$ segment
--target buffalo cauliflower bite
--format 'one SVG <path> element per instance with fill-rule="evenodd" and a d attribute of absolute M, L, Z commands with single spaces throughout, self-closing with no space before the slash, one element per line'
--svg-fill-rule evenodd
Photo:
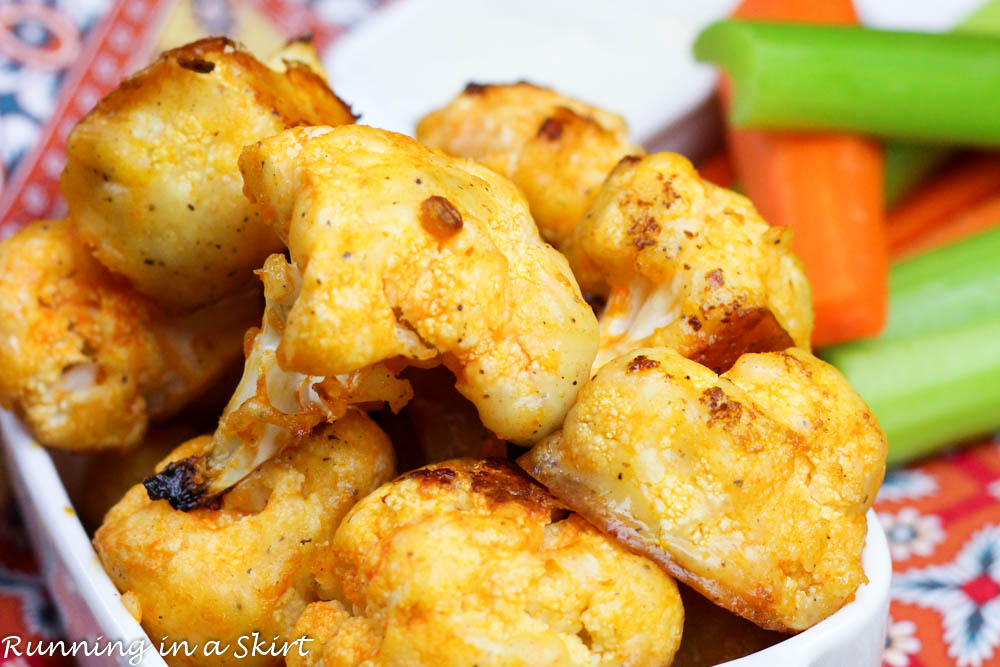
<path fill-rule="evenodd" d="M 860 560 L 866 533 L 866 511 L 871 507 L 884 474 L 887 446 L 885 437 L 866 405 L 835 369 L 802 350 L 743 355 L 730 370 L 721 376 L 667 348 L 642 348 L 609 363 L 583 388 L 562 429 L 519 460 L 526 470 L 571 507 L 638 552 L 656 560 L 670 572 L 717 603 L 767 629 L 796 632 L 812 626 L 848 602 L 865 578 Z"/>
<path fill-rule="evenodd" d="M 616 163 L 626 155 L 642 153 L 642 149 L 629 142 L 627 126 L 620 116 L 561 95 L 553 91 L 523 82 L 511 85 L 470 85 L 447 106 L 429 114 L 418 123 L 417 140 L 456 156 L 472 158 L 512 180 L 523 192 L 544 238 L 558 247 L 567 239 L 596 195 L 602 183 Z"/>
<path fill-rule="evenodd" d="M 331 544 L 316 557 L 316 574 L 325 601 L 307 607 L 292 636 L 308 638 L 309 656 L 289 655 L 289 665 L 501 665 L 668 665 L 679 643 L 684 614 L 675 582 L 651 562 L 628 552 L 575 514 L 567 514 L 560 504 L 512 463 L 503 459 L 460 459 L 415 470 L 377 490 L 356 505 L 340 525 Z"/>
<path fill-rule="evenodd" d="M 323 422 L 331 423 L 345 415 L 350 407 L 375 408 L 387 402 L 393 411 L 398 411 L 412 396 L 409 382 L 395 378 L 400 369 L 393 362 L 372 364 L 352 372 L 326 376 L 286 370 L 276 357 L 280 344 L 298 333 L 286 333 L 288 313 L 299 298 L 302 287 L 299 271 L 281 255 L 272 255 L 258 273 L 263 280 L 266 305 L 261 329 L 246 332 L 247 357 L 242 377 L 225 408 L 212 438 L 212 446 L 197 454 L 171 462 L 144 482 L 151 499 L 166 499 L 176 509 L 186 510 L 211 504 L 221 494 L 264 462 Z"/>
<path fill-rule="evenodd" d="M 597 324 L 563 257 L 539 237 L 522 196 L 509 181 L 472 161 L 452 158 L 396 133 L 355 125 L 335 128 L 296 128 L 247 147 L 240 159 L 248 196 L 257 201 L 289 249 L 292 262 L 301 275 L 301 293 L 288 312 L 286 332 L 277 350 L 278 363 L 287 370 L 320 375 L 347 373 L 396 357 L 427 366 L 442 363 L 455 374 L 457 389 L 476 405 L 484 424 L 501 438 L 531 444 L 558 427 L 588 372 L 596 351 Z"/>
<path fill-rule="evenodd" d="M 567 252 L 579 278 L 597 271 L 610 286 L 610 294 L 601 318 L 601 341 L 595 371 L 609 360 L 642 346 L 667 346 L 719 373 L 728 369 L 742 353 L 781 350 L 794 345 L 808 350 L 813 321 L 810 290 L 800 262 L 792 251 L 790 230 L 766 225 L 746 198 L 702 180 L 688 161 L 679 154 L 661 153 L 639 158 L 625 158 L 613 171 L 578 228 Z"/>
<path fill-rule="evenodd" d="M 151 501 L 142 486 L 134 486 L 109 512 L 93 541 L 104 567 L 119 590 L 130 597 L 148 635 L 156 641 L 166 637 L 166 645 L 187 640 L 195 655 L 173 659 L 200 665 L 280 665 L 280 658 L 259 655 L 242 658 L 236 642 L 258 631 L 262 642 L 290 642 L 291 630 L 306 605 L 316 600 L 316 584 L 310 572 L 313 559 L 327 547 L 337 526 L 352 505 L 393 475 L 392 447 L 385 435 L 364 415 L 353 410 L 343 418 L 301 437 L 279 456 L 268 461 L 221 498 L 219 507 L 187 512 L 175 511 L 164 501 Z M 176 461 L 204 449 L 211 441 L 203 436 L 181 446 L 169 458 Z M 220 656 L 205 656 L 205 646 L 212 640 L 232 648 Z"/>
<path fill-rule="evenodd" d="M 252 281 L 252 273 L 268 255 L 283 248 L 278 238 L 260 219 L 258 208 L 244 198 L 236 159 L 244 145 L 296 125 L 333 125 L 354 122 L 349 108 L 332 93 L 321 76 L 302 63 L 302 43 L 294 43 L 277 72 L 258 61 L 244 49 L 223 38 L 208 38 L 164 53 L 154 64 L 128 79 L 101 101 L 71 132 L 67 146 L 67 164 L 60 183 L 72 217 L 85 241 L 94 249 L 96 257 L 112 271 L 127 277 L 140 291 L 176 308 L 208 303 Z"/>
<path fill-rule="evenodd" d="M 68 220 L 35 222 L 0 244 L 0 404 L 17 412 L 42 444 L 65 449 L 92 450 L 136 445 L 143 437 L 149 421 L 164 420 L 208 389 L 240 356 L 243 332 L 260 317 L 260 293 L 252 288 L 186 314 L 169 315 L 96 262 L 76 236 Z"/>

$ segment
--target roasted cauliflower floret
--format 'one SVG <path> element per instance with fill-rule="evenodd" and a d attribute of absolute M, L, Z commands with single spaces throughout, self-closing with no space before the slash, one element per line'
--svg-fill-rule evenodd
<path fill-rule="evenodd" d="M 522 465 L 565 503 L 719 604 L 767 629 L 800 632 L 839 609 L 865 580 L 861 560 L 866 531 L 866 516 L 883 478 L 887 449 L 886 438 L 864 402 L 833 367 L 800 350 L 743 355 L 730 370 L 721 376 L 667 348 L 643 348 L 610 362 L 584 387 L 563 428 L 519 460 Z"/>
<path fill-rule="evenodd" d="M 287 370 L 322 375 L 347 373 L 396 357 L 427 366 L 442 363 L 455 374 L 457 389 L 476 405 L 484 424 L 501 438 L 531 444 L 558 427 L 590 369 L 597 343 L 596 319 L 581 295 L 565 259 L 539 238 L 522 196 L 509 181 L 472 161 L 452 158 L 399 134 L 354 125 L 335 128 L 295 128 L 247 147 L 240 159 L 248 196 L 257 201 L 289 249 L 292 262 L 301 274 L 301 294 L 289 310 L 284 337 L 276 352 L 279 364 Z"/>
<path fill-rule="evenodd" d="M 197 650 L 187 661 L 200 665 L 280 665 L 280 658 L 257 655 L 240 659 L 236 642 L 256 631 L 264 642 L 289 640 L 293 626 L 306 605 L 316 600 L 316 584 L 310 572 L 314 558 L 326 549 L 339 523 L 352 505 L 393 475 L 392 447 L 383 433 L 364 415 L 353 410 L 343 418 L 302 437 L 279 456 L 265 463 L 223 497 L 219 507 L 186 513 L 174 510 L 165 502 L 149 500 L 143 487 L 136 485 L 109 512 L 93 540 L 104 567 L 120 591 L 136 603 L 143 627 L 154 641 L 187 642 Z M 203 436 L 180 446 L 169 459 L 182 459 L 204 449 L 211 441 Z M 232 646 L 223 656 L 205 656 L 204 647 L 213 640 Z"/>
<path fill-rule="evenodd" d="M 614 169 L 582 223 L 576 228 L 568 256 L 579 276 L 597 271 L 610 286 L 610 294 L 601 318 L 601 342 L 595 370 L 611 359 L 641 346 L 667 346 L 719 373 L 728 369 L 742 353 L 781 350 L 794 345 L 808 350 L 813 322 L 810 289 L 800 262 L 792 251 L 790 230 L 767 226 L 746 198 L 702 180 L 686 158 L 676 154 L 662 153 L 639 158 L 627 157 Z"/>
<path fill-rule="evenodd" d="M 322 77 L 303 64 L 298 42 L 281 62 L 282 72 L 270 69 L 240 47 L 223 38 L 208 38 L 164 53 L 155 63 L 127 80 L 105 98 L 71 132 L 67 146 L 67 164 L 60 183 L 73 220 L 98 259 L 114 272 L 125 276 L 142 292 L 169 306 L 186 307 L 208 303 L 253 281 L 252 273 L 268 255 L 283 249 L 278 237 L 260 220 L 258 208 L 244 198 L 236 159 L 244 145 L 296 125 L 333 125 L 354 122 L 349 108 L 330 91 Z"/>
<path fill-rule="evenodd" d="M 463 459 L 418 469 L 377 490 L 363 500 L 346 516 L 329 547 L 316 560 L 316 577 L 328 601 L 308 606 L 292 634 L 309 639 L 310 656 L 289 655 L 289 665 L 525 665 L 668 665 L 680 641 L 683 613 L 675 582 L 650 561 L 630 553 L 575 514 L 567 514 L 551 496 L 509 461 Z"/>
<path fill-rule="evenodd" d="M 86 450 L 133 446 L 142 439 L 149 422 L 165 419 L 201 394 L 240 358 L 243 332 L 259 318 L 260 294 L 254 287 L 186 314 L 169 315 L 97 262 L 75 235 L 68 220 L 35 222 L 0 244 L 0 404 L 16 411 L 42 444 L 65 449 Z"/>
<path fill-rule="evenodd" d="M 643 153 L 642 149 L 629 142 L 627 126 L 620 116 L 561 95 L 553 91 L 523 82 L 511 85 L 470 85 L 447 106 L 429 114 L 418 123 L 417 140 L 456 156 L 472 158 L 512 180 L 524 193 L 543 237 L 558 247 L 567 239 L 594 198 L 611 169 L 623 156 Z"/>
<path fill-rule="evenodd" d="M 242 377 L 225 408 L 212 438 L 212 445 L 198 454 L 171 462 L 144 482 L 151 499 L 166 499 L 176 509 L 187 510 L 212 504 L 216 498 L 257 467 L 322 423 L 331 423 L 347 414 L 349 407 L 376 408 L 386 403 L 396 412 L 413 396 L 408 381 L 395 378 L 401 367 L 377 363 L 348 373 L 326 376 L 286 371 L 277 359 L 277 351 L 285 338 L 288 314 L 301 294 L 301 277 L 296 267 L 287 263 L 282 255 L 272 255 L 258 273 L 264 284 L 266 305 L 261 329 L 249 331 L 246 338 L 247 356 Z"/>

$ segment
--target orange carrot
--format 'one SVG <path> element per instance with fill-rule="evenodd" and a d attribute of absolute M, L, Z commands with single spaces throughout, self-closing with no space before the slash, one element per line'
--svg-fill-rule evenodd
<path fill-rule="evenodd" d="M 995 195 L 1000 195 L 1000 155 L 977 155 L 961 162 L 910 195 L 889 213 L 886 222 L 890 254 L 899 254 L 901 248 L 923 246 L 922 238 L 927 235 L 933 236 L 946 227 L 951 227 L 964 211 Z"/>
<path fill-rule="evenodd" d="M 706 159 L 697 166 L 698 171 L 701 177 L 721 187 L 729 188 L 733 186 L 735 182 L 735 173 L 733 164 L 728 155 L 724 152 L 719 152 Z"/>
<path fill-rule="evenodd" d="M 883 164 L 881 148 L 877 143 L 852 135 L 828 133 L 793 133 L 730 128 L 728 135 L 732 155 L 740 181 L 762 216 L 772 224 L 792 227 L 794 248 L 803 262 L 813 290 L 813 302 L 816 320 L 812 343 L 822 345 L 876 335 L 884 325 L 887 310 L 888 266 L 884 219 Z M 850 0 L 744 0 L 734 15 L 744 18 L 829 23 L 858 23 Z M 721 87 L 724 103 L 727 97 L 727 85 Z"/>
<path fill-rule="evenodd" d="M 781 21 L 790 21 L 810 23 L 855 24 L 859 23 L 851 0 L 825 0 L 818 2 L 814 0 L 743 0 L 733 13 L 734 18 Z"/>
<path fill-rule="evenodd" d="M 993 195 L 947 219 L 918 235 L 895 244 L 890 248 L 893 259 L 900 258 L 923 253 L 944 245 L 961 240 L 978 232 L 1000 225 L 1000 194 L 995 191 Z"/>

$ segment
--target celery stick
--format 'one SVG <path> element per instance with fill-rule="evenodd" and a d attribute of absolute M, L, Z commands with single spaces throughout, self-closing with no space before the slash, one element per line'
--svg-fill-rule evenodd
<path fill-rule="evenodd" d="M 950 328 L 959 323 L 988 315 L 1000 315 L 1000 228 L 995 228 L 924 254 L 898 262 L 890 270 L 888 320 L 879 340 Z"/>
<path fill-rule="evenodd" d="M 990 0 L 958 24 L 952 32 L 960 33 L 993 35 L 1000 34 L 1000 0 Z"/>
<path fill-rule="evenodd" d="M 1000 227 L 896 264 L 891 268 L 888 324 L 878 339 L 854 342 L 823 349 L 820 355 L 839 369 L 870 406 L 888 437 L 892 464 L 912 460 L 950 442 L 1000 428 Z"/>
<path fill-rule="evenodd" d="M 890 141 L 884 147 L 885 170 L 884 174 L 886 207 L 890 207 L 897 203 L 918 184 L 952 155 L 953 151 L 944 147 L 902 143 Z M 1000 34 L 1000 0 L 991 0 L 960 22 L 951 32 L 961 34 L 973 34 L 996 35 Z"/>
<path fill-rule="evenodd" d="M 947 328 L 901 338 L 860 342 L 825 350 L 822 355 L 840 370 L 869 405 L 886 434 L 889 442 L 889 464 L 898 464 L 918 458 L 944 445 L 1000 428 L 1000 314 Z"/>
<path fill-rule="evenodd" d="M 733 82 L 730 122 L 734 125 L 779 129 L 838 130 L 935 143 L 951 143 L 1000 147 L 1000 40 L 977 35 L 933 34 L 882 31 L 848 26 L 755 22 L 731 20 L 714 24 L 701 33 L 693 48 L 697 59 L 727 68 Z"/>

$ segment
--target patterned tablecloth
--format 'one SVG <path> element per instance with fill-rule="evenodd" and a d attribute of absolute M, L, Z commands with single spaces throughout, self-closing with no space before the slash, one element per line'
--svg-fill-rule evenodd
<path fill-rule="evenodd" d="M 157 52 L 208 34 L 228 33 L 262 54 L 274 49 L 287 37 L 311 32 L 321 49 L 379 6 L 378 0 L 249 0 L 37 0 L 22 3 L 0 0 L 0 239 L 27 221 L 64 214 L 57 187 L 66 137 L 76 121 L 124 75 L 140 67 Z M 987 441 L 889 474 L 875 505 L 890 542 L 894 564 L 891 615 L 884 660 L 890 666 L 1000 665 L 1000 442 Z M 0 511 L 0 639 L 14 634 L 29 639 L 59 637 L 59 621 L 39 579 L 16 511 L 3 488 L 0 497 L 6 498 Z M 11 664 L 58 664 L 55 659 L 32 657 L 6 659 Z"/>

